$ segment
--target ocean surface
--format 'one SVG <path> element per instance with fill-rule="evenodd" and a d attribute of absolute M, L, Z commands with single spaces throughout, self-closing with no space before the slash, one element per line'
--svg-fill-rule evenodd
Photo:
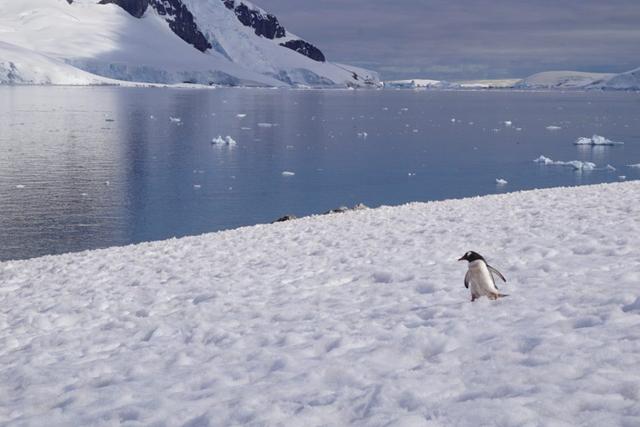
<path fill-rule="evenodd" d="M 0 87 L 0 260 L 18 259 L 191 235 L 269 222 L 282 216 L 319 214 L 334 208 L 362 203 L 371 207 L 473 196 L 535 188 L 578 185 L 640 179 L 640 169 L 626 166 L 640 163 L 640 94 L 600 92 L 267 90 L 245 89 L 147 89 L 107 87 Z M 560 161 L 585 160 L 596 164 L 596 170 L 577 171 L 570 167 L 533 163 L 541 155 Z M 596 134 L 625 144 L 605 147 L 575 146 L 574 140 Z M 237 144 L 211 144 L 218 137 L 231 137 Z M 492 221 L 481 212 L 468 212 L 480 221 Z"/>

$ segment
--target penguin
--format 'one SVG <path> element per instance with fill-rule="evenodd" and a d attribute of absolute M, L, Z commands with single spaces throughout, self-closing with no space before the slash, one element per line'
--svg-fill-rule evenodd
<path fill-rule="evenodd" d="M 468 261 L 468 270 L 465 276 L 464 281 L 465 287 L 471 291 L 471 303 L 482 296 L 487 296 L 489 299 L 494 300 L 508 295 L 500 293 L 494 279 L 494 275 L 499 277 L 504 282 L 506 282 L 505 277 L 496 269 L 487 263 L 483 256 L 473 251 L 469 251 L 457 261 Z"/>

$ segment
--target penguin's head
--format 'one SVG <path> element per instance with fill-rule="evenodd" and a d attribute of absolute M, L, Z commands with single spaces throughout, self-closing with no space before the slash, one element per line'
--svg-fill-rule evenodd
<path fill-rule="evenodd" d="M 484 259 L 481 255 L 476 252 L 472 251 L 468 251 L 462 257 L 458 259 L 458 261 L 462 261 L 467 260 L 465 261 L 472 262 L 478 260 L 484 260 Z"/>

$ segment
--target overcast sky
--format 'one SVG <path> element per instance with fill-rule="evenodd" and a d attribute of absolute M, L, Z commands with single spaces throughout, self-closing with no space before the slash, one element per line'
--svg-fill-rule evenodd
<path fill-rule="evenodd" d="M 253 0 L 256 4 L 277 15 L 286 28 L 320 47 L 331 61 L 339 61 L 371 68 L 380 72 L 383 78 L 427 77 L 441 79 L 522 77 L 544 70 L 567 70 L 621 72 L 640 67 L 640 0 L 329 0 Z"/>

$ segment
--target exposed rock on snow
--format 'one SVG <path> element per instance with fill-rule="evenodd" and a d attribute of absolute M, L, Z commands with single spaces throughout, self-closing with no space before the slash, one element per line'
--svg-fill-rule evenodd
<path fill-rule="evenodd" d="M 338 213 L 344 213 L 350 211 L 357 211 L 370 209 L 366 205 L 362 203 L 359 203 L 350 208 L 346 206 L 341 206 L 337 208 L 329 210 L 323 214 L 326 215 Z"/>
<path fill-rule="evenodd" d="M 0 390 L 0 423 L 8 425 L 256 425 L 407 426 L 640 425 L 640 357 L 639 260 L 635 236 L 640 235 L 640 182 L 525 192 L 323 216 L 169 241 L 0 264 Z M 466 268 L 455 260 L 469 248 L 485 254 L 508 278 L 505 300 L 468 302 L 463 280 Z"/>
<path fill-rule="evenodd" d="M 286 215 L 284 216 L 279 218 L 272 222 L 275 223 L 291 221 L 296 219 L 298 218 L 294 215 Z"/>

